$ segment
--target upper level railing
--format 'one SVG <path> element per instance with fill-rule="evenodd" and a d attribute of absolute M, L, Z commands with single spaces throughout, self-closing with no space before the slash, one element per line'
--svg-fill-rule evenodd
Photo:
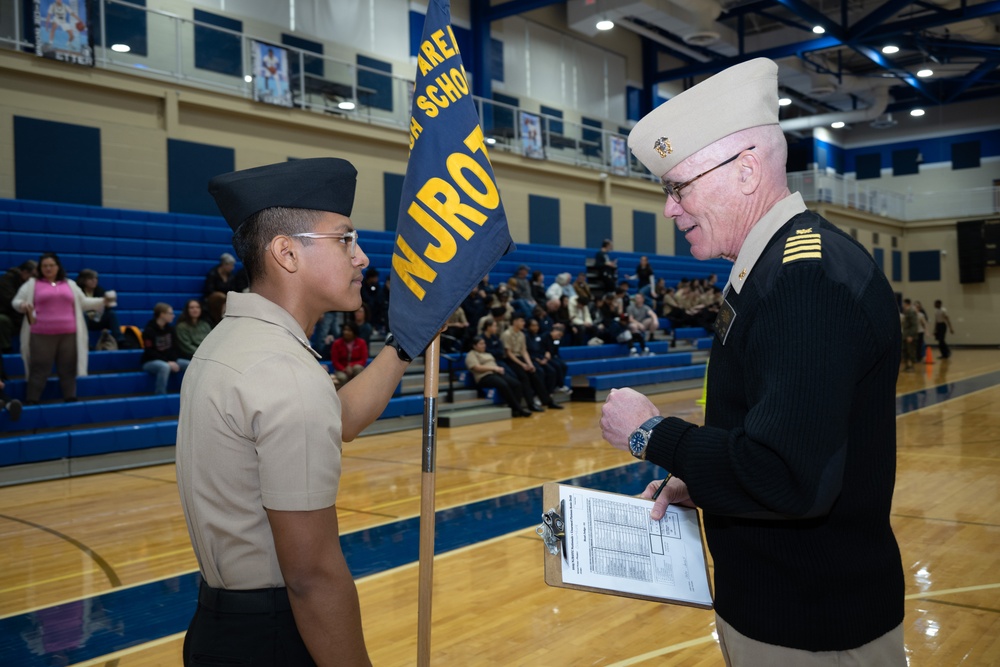
<path fill-rule="evenodd" d="M 855 177 L 818 170 L 790 173 L 788 177 L 789 189 L 801 192 L 805 201 L 830 203 L 901 221 L 917 221 L 974 217 L 1000 214 L 1000 188 L 992 187 L 936 192 L 927 192 L 903 194 L 880 189 L 878 179 L 858 181 Z"/>
<path fill-rule="evenodd" d="M 117 0 L 104 0 L 92 4 L 93 55 L 96 67 L 293 107 L 320 114 L 330 114 L 360 122 L 408 129 L 414 81 L 383 71 L 284 44 L 280 45 L 226 28 Z M 560 162 L 631 178 L 653 180 L 647 170 L 628 153 L 625 134 L 534 112 L 473 95 L 486 139 L 493 149 L 545 160 Z M 860 183 L 854 179 L 818 170 L 788 174 L 791 190 L 802 192 L 806 200 L 832 203 L 903 221 L 995 214 L 1000 208 L 998 188 L 901 195 L 878 188 L 878 180 Z M 0 31 L 0 48 L 34 51 L 34 34 L 24 35 L 23 3 L 19 0 L 0 0 L 0 15 L 9 17 L 2 24 L 9 36 Z M 124 53 L 117 44 L 108 44 L 109 25 L 124 18 L 143 25 L 136 48 Z M 279 69 L 266 67 L 275 51 L 283 60 Z M 46 24 L 42 39 L 49 35 Z"/>

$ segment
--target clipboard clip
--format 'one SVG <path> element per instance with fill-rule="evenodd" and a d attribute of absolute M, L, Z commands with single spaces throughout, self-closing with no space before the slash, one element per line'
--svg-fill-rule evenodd
<path fill-rule="evenodd" d="M 555 508 L 551 508 L 542 514 L 542 519 L 543 523 L 537 527 L 535 532 L 541 537 L 550 554 L 557 555 L 562 551 L 564 559 L 566 555 L 565 534 L 565 523 L 561 513 L 563 509 L 563 504 L 561 501 L 559 513 Z"/>

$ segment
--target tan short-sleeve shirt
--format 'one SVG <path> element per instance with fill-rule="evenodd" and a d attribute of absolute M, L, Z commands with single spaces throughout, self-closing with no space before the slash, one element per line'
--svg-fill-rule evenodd
<path fill-rule="evenodd" d="M 212 588 L 251 589 L 284 586 L 265 509 L 288 511 L 308 511 L 331 507 L 336 501 L 341 468 L 341 404 L 328 374 L 318 362 L 318 355 L 310 348 L 301 327 L 288 312 L 260 295 L 230 292 L 224 320 L 203 340 L 188 368 L 182 386 L 177 442 L 177 479 L 191 540 L 205 581 Z"/>

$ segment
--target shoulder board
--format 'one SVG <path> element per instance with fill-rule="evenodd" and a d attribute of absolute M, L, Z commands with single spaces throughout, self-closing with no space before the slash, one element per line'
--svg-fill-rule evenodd
<path fill-rule="evenodd" d="M 786 264 L 791 262 L 811 259 L 818 260 L 822 258 L 822 242 L 819 230 L 815 231 L 811 228 L 796 229 L 786 238 L 783 255 L 782 263 Z"/>

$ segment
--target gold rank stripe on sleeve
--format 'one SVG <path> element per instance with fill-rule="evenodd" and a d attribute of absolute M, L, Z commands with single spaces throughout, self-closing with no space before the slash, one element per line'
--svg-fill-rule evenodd
<path fill-rule="evenodd" d="M 822 257 L 821 250 L 821 236 L 817 233 L 808 233 L 790 237 L 786 241 L 783 258 L 783 264 L 798 260 L 809 259 L 819 259 Z"/>

